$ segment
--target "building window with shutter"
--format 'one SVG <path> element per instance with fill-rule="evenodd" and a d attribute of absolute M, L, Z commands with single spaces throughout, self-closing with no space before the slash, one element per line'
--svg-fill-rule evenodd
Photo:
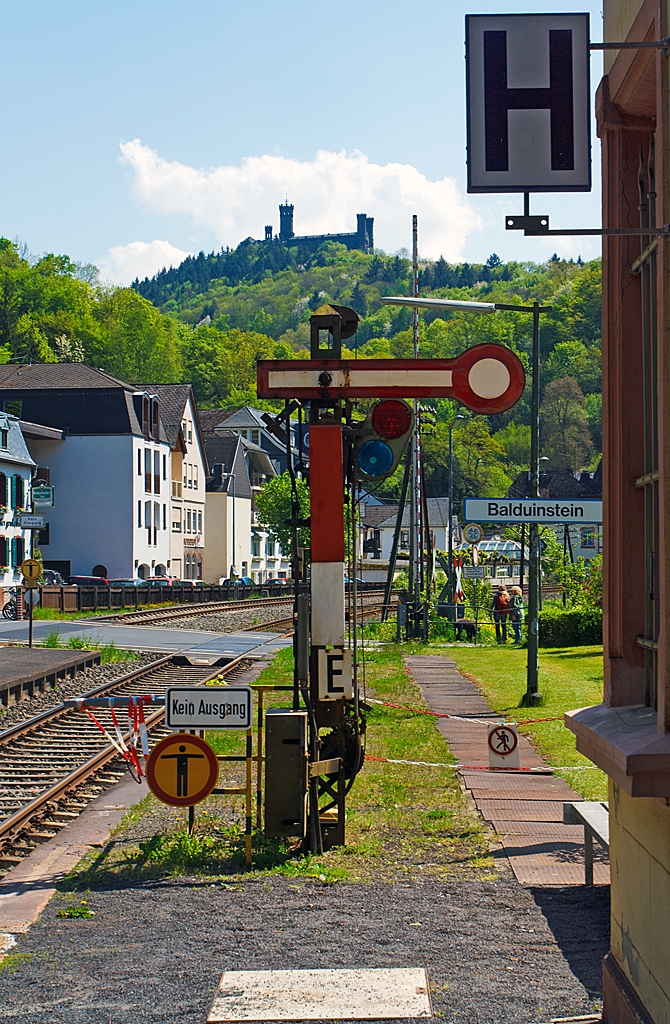
<path fill-rule="evenodd" d="M 198 489 L 198 468 L 197 464 L 194 464 L 193 469 L 193 485 L 194 489 Z"/>
<path fill-rule="evenodd" d="M 145 486 L 145 493 L 151 493 L 152 489 L 152 472 L 151 451 L 148 449 L 144 449 L 144 464 Z"/>
<path fill-rule="evenodd" d="M 137 506 L 137 525 L 140 529 L 142 526 L 142 502 L 138 499 Z"/>
<path fill-rule="evenodd" d="M 152 414 L 152 436 L 154 440 L 159 441 L 159 402 L 157 398 L 151 400 Z"/>
<path fill-rule="evenodd" d="M 9 433 L 8 429 L 1 428 L 0 433 L 0 443 L 3 450 L 8 450 Z"/>
<path fill-rule="evenodd" d="M 142 450 L 138 448 L 137 455 L 137 470 L 138 476 L 142 476 Z"/>
<path fill-rule="evenodd" d="M 158 545 L 158 531 L 160 527 L 160 506 L 158 503 L 154 503 L 153 510 L 153 541 L 154 545 Z"/>
<path fill-rule="evenodd" d="M 183 488 L 187 487 L 187 463 L 183 461 Z"/>
<path fill-rule="evenodd" d="M 250 431 L 251 435 L 251 440 L 253 444 L 259 445 L 260 439 L 260 431 L 255 429 Z"/>
<path fill-rule="evenodd" d="M 146 501 L 144 508 L 144 525 L 147 532 L 147 543 L 151 545 L 152 534 L 151 523 L 151 501 Z"/>
<path fill-rule="evenodd" d="M 162 509 L 163 530 L 167 530 L 167 508 L 166 504 L 163 504 Z"/>
<path fill-rule="evenodd" d="M 260 538 L 256 536 L 252 536 L 252 553 L 253 557 L 260 557 Z"/>
<path fill-rule="evenodd" d="M 163 460 L 162 464 L 163 468 L 163 480 L 166 481 L 167 479 L 167 455 L 165 454 L 164 453 L 162 458 Z"/>
<path fill-rule="evenodd" d="M 193 485 L 193 465 L 188 463 L 188 488 L 192 489 Z"/>
<path fill-rule="evenodd" d="M 15 509 L 24 507 L 24 481 L 22 477 L 17 474 L 11 477 L 12 499 L 11 507 Z"/>
<path fill-rule="evenodd" d="M 150 419 L 149 400 L 147 395 L 143 396 L 142 413 L 142 429 L 145 440 L 150 440 Z"/>
<path fill-rule="evenodd" d="M 192 442 L 193 432 L 193 424 L 191 420 L 189 420 L 188 423 L 188 437 L 187 439 L 189 444 L 193 443 Z"/>
<path fill-rule="evenodd" d="M 198 527 L 197 532 L 200 536 L 202 533 L 202 512 L 198 510 Z"/>
<path fill-rule="evenodd" d="M 24 559 L 24 546 L 23 539 L 19 537 L 14 537 L 12 540 L 12 555 L 11 564 L 17 569 L 22 563 Z"/>
<path fill-rule="evenodd" d="M 0 536 L 0 567 L 5 568 L 9 567 L 9 547 L 7 538 L 4 536 Z"/>
<path fill-rule="evenodd" d="M 154 480 L 154 493 L 159 495 L 160 491 L 161 480 L 160 469 L 160 454 L 158 451 L 154 451 L 153 456 Z"/>
<path fill-rule="evenodd" d="M 186 531 L 189 535 L 191 532 L 191 510 L 189 509 L 186 514 L 187 518 L 186 523 L 187 521 L 187 526 Z"/>
<path fill-rule="evenodd" d="M 0 472 L 0 505 L 6 507 L 8 503 L 7 484 L 7 479 L 6 474 Z"/>

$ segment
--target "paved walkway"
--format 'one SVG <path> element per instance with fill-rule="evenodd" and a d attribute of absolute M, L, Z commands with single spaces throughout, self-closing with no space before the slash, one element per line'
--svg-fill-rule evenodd
<path fill-rule="evenodd" d="M 275 649 L 291 644 L 291 639 L 282 639 L 277 632 L 243 631 L 220 633 L 203 630 L 108 623 L 98 623 L 93 619 L 81 620 L 35 620 L 34 625 L 34 639 L 37 644 L 56 630 L 59 634 L 61 643 L 66 643 L 72 638 L 78 637 L 90 640 L 92 646 L 114 643 L 117 648 L 166 654 L 181 653 L 208 658 L 223 656 L 229 658 L 236 657 L 260 645 Z M 0 641 L 26 642 L 28 638 L 28 621 L 0 621 Z"/>
<path fill-rule="evenodd" d="M 584 851 L 582 826 L 563 825 L 563 801 L 577 802 L 583 800 L 562 778 L 554 776 L 525 736 L 519 735 L 520 768 L 546 769 L 546 773 L 536 774 L 461 769 L 459 773 L 483 817 L 497 832 L 517 879 L 524 885 L 576 885 L 584 883 Z M 497 717 L 484 699 L 476 685 L 462 675 L 453 660 L 444 656 L 420 656 L 407 657 L 406 661 L 431 710 L 454 715 L 470 716 L 471 720 L 437 719 L 437 726 L 460 764 L 488 767 L 487 728 L 483 721 Z M 609 884 L 609 864 L 607 855 L 594 843 L 594 879 L 597 884 Z"/>

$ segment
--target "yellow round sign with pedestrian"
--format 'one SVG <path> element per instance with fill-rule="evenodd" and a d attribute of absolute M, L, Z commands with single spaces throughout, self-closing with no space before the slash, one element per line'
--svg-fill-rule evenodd
<path fill-rule="evenodd" d="M 42 567 L 40 562 L 36 559 L 32 558 L 28 558 L 21 563 L 20 570 L 25 580 L 30 582 L 38 580 L 42 572 Z"/>
<path fill-rule="evenodd" d="M 158 743 L 152 750 L 147 762 L 146 774 L 149 787 L 156 797 L 168 805 L 180 807 L 193 805 L 205 799 L 216 786 L 219 766 L 217 757 L 211 746 L 198 736 L 189 734 L 173 734 Z"/>

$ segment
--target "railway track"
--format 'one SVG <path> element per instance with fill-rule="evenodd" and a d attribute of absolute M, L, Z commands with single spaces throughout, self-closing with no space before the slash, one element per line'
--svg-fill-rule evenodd
<path fill-rule="evenodd" d="M 250 610 L 263 607 L 276 607 L 293 604 L 293 595 L 288 595 L 285 597 L 213 602 L 172 606 L 165 608 L 114 613 L 109 615 L 90 617 L 96 622 L 109 622 L 140 623 L 145 624 L 186 617 L 216 613 L 223 611 Z"/>
<path fill-rule="evenodd" d="M 55 836 L 62 827 L 78 816 L 90 801 L 125 774 L 128 766 L 87 714 L 60 705 L 0 733 L 0 875 L 5 873 L 38 845 Z M 208 680 L 221 676 L 232 679 L 253 660 L 254 649 L 222 668 L 181 666 L 174 665 L 171 656 L 125 674 L 88 692 L 85 696 L 96 696 L 150 693 L 162 694 L 171 685 L 204 685 Z M 154 736 L 163 726 L 164 708 L 147 714 L 147 726 Z M 96 716 L 112 734 L 114 729 L 108 709 L 97 709 Z"/>
<path fill-rule="evenodd" d="M 128 612 L 120 612 L 116 614 L 95 617 L 93 621 L 135 624 L 155 624 L 176 619 L 213 614 L 229 611 L 247 610 L 252 611 L 259 608 L 284 607 L 293 607 L 293 595 L 287 595 L 279 598 L 253 599 L 172 606 L 167 608 Z M 363 591 L 364 608 L 368 603 L 369 598 L 376 607 L 381 607 L 380 599 L 383 595 L 383 591 Z M 290 617 L 245 628 L 260 630 L 265 626 L 270 628 L 277 624 L 292 621 Z"/>

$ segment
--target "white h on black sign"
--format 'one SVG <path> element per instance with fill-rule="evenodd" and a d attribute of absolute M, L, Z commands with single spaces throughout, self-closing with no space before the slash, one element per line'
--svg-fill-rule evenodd
<path fill-rule="evenodd" d="M 166 726 L 175 729 L 250 729 L 252 716 L 252 690 L 246 686 L 196 686 L 194 687 L 170 687 L 166 693 Z"/>
<path fill-rule="evenodd" d="M 466 58 L 468 142 L 468 193 L 591 191 L 589 52 L 589 14 L 541 14 L 537 15 L 466 15 Z"/>

